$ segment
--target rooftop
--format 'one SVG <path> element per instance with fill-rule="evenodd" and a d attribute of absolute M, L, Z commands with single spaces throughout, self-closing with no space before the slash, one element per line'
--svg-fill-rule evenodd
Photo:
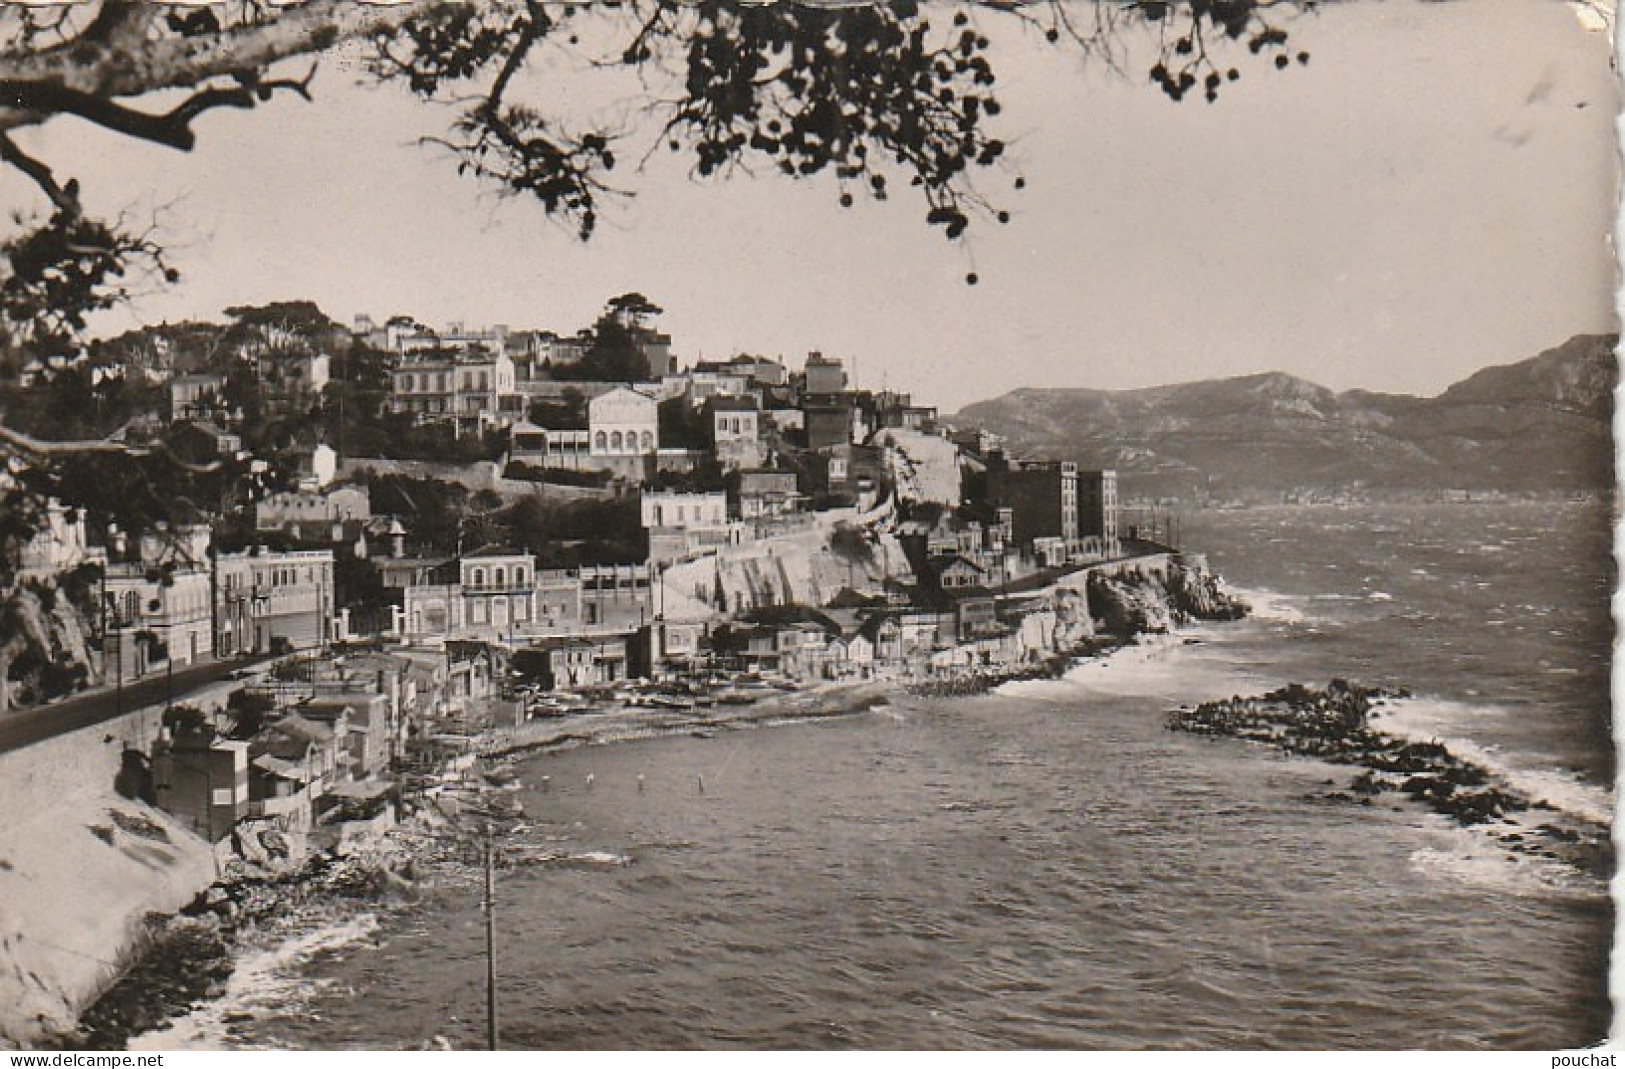
<path fill-rule="evenodd" d="M 487 544 L 461 555 L 466 558 L 530 557 L 529 553 L 509 547 L 496 544 Z"/>

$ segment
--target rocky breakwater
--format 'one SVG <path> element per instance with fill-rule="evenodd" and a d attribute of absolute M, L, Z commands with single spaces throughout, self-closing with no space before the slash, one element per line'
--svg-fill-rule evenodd
<path fill-rule="evenodd" d="M 1371 806 L 1382 794 L 1402 794 L 1465 827 L 1484 827 L 1510 852 L 1559 859 L 1600 878 L 1611 874 L 1613 858 L 1607 829 L 1524 794 L 1490 769 L 1454 754 L 1442 742 L 1405 740 L 1372 727 L 1385 703 L 1409 697 L 1408 692 L 1383 690 L 1334 679 L 1323 690 L 1295 684 L 1256 697 L 1234 697 L 1169 712 L 1166 726 L 1178 732 L 1241 739 L 1334 764 L 1360 766 L 1363 770 L 1344 791 L 1328 792 L 1328 800 Z"/>
<path fill-rule="evenodd" d="M 1226 591 L 1203 557 L 1196 555 L 1175 555 L 1152 562 L 1095 569 L 1089 573 L 1086 586 L 1090 616 L 1096 621 L 1100 631 L 1125 638 L 1141 634 L 1162 634 L 1180 625 L 1198 621 L 1227 621 L 1240 619 L 1250 611 L 1246 602 Z"/>

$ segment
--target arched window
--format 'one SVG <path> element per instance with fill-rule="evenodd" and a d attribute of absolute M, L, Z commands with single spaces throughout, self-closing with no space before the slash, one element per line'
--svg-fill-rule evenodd
<path fill-rule="evenodd" d="M 601 430 L 596 432 L 595 441 L 595 448 L 601 452 L 605 450 L 607 445 L 607 436 L 605 432 Z"/>
<path fill-rule="evenodd" d="M 610 448 L 612 452 L 620 452 L 623 448 L 623 436 L 621 431 L 616 431 L 611 433 L 610 440 Z"/>
<path fill-rule="evenodd" d="M 502 567 L 497 567 L 494 571 L 494 584 L 499 587 L 506 585 L 506 570 Z"/>
<path fill-rule="evenodd" d="M 654 438 L 652 432 L 646 430 L 642 432 L 641 439 L 642 448 L 646 452 L 654 450 Z"/>
<path fill-rule="evenodd" d="M 514 581 L 516 585 L 522 586 L 526 583 L 525 568 L 521 566 L 515 568 L 514 577 Z"/>
<path fill-rule="evenodd" d="M 482 568 L 477 568 L 473 570 L 473 585 L 477 587 L 483 587 L 485 584 L 485 570 Z"/>

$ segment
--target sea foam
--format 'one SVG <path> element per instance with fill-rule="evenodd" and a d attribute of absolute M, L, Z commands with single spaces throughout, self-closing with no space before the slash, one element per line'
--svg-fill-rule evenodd
<path fill-rule="evenodd" d="M 1615 800 L 1609 788 L 1585 780 L 1564 769 L 1532 767 L 1512 760 L 1496 746 L 1475 742 L 1463 734 L 1473 721 L 1510 715 L 1514 711 L 1502 706 L 1471 704 L 1430 698 L 1412 698 L 1386 702 L 1377 726 L 1383 731 L 1415 741 L 1441 740 L 1455 755 L 1491 770 L 1535 801 L 1541 801 L 1571 815 L 1601 826 L 1611 826 L 1615 810 Z"/>
<path fill-rule="evenodd" d="M 369 913 L 330 923 L 326 923 L 268 947 L 247 952 L 236 963 L 223 995 L 155 1030 L 130 1038 L 129 1050 L 208 1050 L 233 1049 L 229 1022 L 255 1016 L 255 1011 L 273 1006 L 279 1014 L 307 1001 L 323 987 L 300 975 L 299 966 L 318 954 L 340 949 L 371 937 L 380 925 L 376 915 Z"/>

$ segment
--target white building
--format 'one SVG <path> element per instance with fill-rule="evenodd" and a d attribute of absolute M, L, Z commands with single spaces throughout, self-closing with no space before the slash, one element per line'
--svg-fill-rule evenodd
<path fill-rule="evenodd" d="M 371 518 L 370 499 L 367 489 L 346 485 L 315 491 L 298 490 L 274 494 L 255 505 L 255 528 L 261 531 L 280 530 L 312 537 L 322 537 L 329 534 L 334 524 L 350 520 L 366 520 Z"/>
<path fill-rule="evenodd" d="M 537 618 L 537 587 L 539 578 L 533 556 L 490 545 L 459 558 L 457 569 L 458 582 L 408 586 L 405 590 L 401 626 L 407 636 L 498 637 L 535 631 Z"/>
<path fill-rule="evenodd" d="M 391 373 L 390 411 L 411 413 L 420 421 L 453 420 L 461 430 L 479 431 L 489 426 L 511 422 L 508 412 L 517 418 L 519 402 L 513 361 L 506 353 L 472 350 L 453 356 L 441 354 L 409 357 Z"/>
<path fill-rule="evenodd" d="M 640 510 L 642 525 L 646 528 L 666 528 L 691 529 L 722 528 L 728 525 L 727 495 L 723 491 L 694 493 L 671 491 L 645 491 L 640 496 Z"/>
<path fill-rule="evenodd" d="M 175 528 L 160 527 L 141 535 L 139 561 L 107 564 L 103 587 L 108 652 L 113 660 L 107 676 L 126 680 L 138 678 L 161 667 L 193 665 L 214 654 L 212 580 L 208 559 L 211 532 L 207 525 L 188 525 Z"/>
<path fill-rule="evenodd" d="M 641 523 L 648 533 L 650 562 L 659 563 L 697 555 L 739 541 L 740 533 L 729 519 L 727 494 L 721 491 L 693 493 L 645 490 L 640 496 Z"/>
<path fill-rule="evenodd" d="M 499 633 L 513 629 L 527 629 L 535 615 L 535 564 L 533 555 L 488 545 L 465 556 L 459 560 L 459 574 L 467 624 L 475 628 L 489 626 Z"/>
<path fill-rule="evenodd" d="M 83 510 L 68 508 L 53 498 L 47 504 L 36 531 L 20 552 L 20 572 L 24 577 L 53 576 L 87 563 L 106 564 L 106 553 L 102 548 L 89 546 Z"/>
<path fill-rule="evenodd" d="M 726 470 L 761 465 L 765 456 L 761 439 L 760 414 L 753 398 L 717 397 L 707 403 L 711 411 L 713 445 L 716 458 Z"/>
<path fill-rule="evenodd" d="M 279 648 L 304 649 L 324 647 L 334 634 L 334 554 L 329 550 L 274 552 L 258 547 L 238 554 L 220 554 L 214 562 L 217 629 L 214 642 L 217 654 L 224 657 L 273 652 Z"/>
<path fill-rule="evenodd" d="M 652 456 L 658 449 L 658 403 L 653 396 L 622 386 L 594 398 L 587 404 L 592 456 Z"/>

